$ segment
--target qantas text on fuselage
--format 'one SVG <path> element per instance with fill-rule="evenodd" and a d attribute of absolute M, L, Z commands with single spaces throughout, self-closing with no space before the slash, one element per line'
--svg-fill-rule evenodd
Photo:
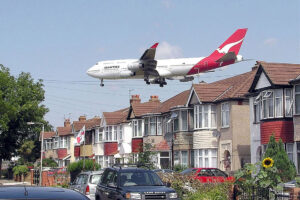
<path fill-rule="evenodd" d="M 101 61 L 87 70 L 87 74 L 92 77 L 97 78 L 101 80 L 101 86 L 104 86 L 103 81 L 105 79 L 143 79 L 148 84 L 159 84 L 162 88 L 166 83 L 166 79 L 173 80 L 178 80 L 182 82 L 192 81 L 194 79 L 194 75 L 208 71 L 212 71 L 217 68 L 243 61 L 243 57 L 238 54 L 247 31 L 247 28 L 236 30 L 225 42 L 210 55 L 206 57 L 188 58 L 165 59 L 159 60 L 155 60 L 155 54 L 158 43 L 156 43 L 144 52 L 140 59 L 133 59 L 113 60 Z"/>

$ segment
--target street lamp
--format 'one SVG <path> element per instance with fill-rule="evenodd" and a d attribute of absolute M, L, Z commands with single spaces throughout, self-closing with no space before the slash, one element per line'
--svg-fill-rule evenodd
<path fill-rule="evenodd" d="M 44 128 L 44 124 L 40 122 L 27 122 L 27 125 L 37 125 L 35 124 L 40 125 L 42 125 L 42 129 L 41 140 L 41 156 L 40 161 L 41 159 L 40 164 L 40 172 L 39 185 L 42 186 L 42 169 L 43 153 L 43 144 Z"/>
<path fill-rule="evenodd" d="M 178 113 L 175 111 L 174 113 L 173 111 L 170 117 L 170 118 L 167 123 L 171 123 L 171 131 L 172 129 L 171 138 L 171 155 L 172 153 L 171 157 L 172 155 L 171 160 L 171 167 L 173 171 L 174 169 L 174 120 L 178 118 Z"/>

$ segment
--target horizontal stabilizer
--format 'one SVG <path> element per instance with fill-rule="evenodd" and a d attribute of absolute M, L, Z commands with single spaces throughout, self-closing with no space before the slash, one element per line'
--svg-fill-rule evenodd
<path fill-rule="evenodd" d="M 221 58 L 216 61 L 217 62 L 219 63 L 224 62 L 235 60 L 236 60 L 236 54 L 233 52 L 229 52 L 227 53 L 221 57 Z"/>

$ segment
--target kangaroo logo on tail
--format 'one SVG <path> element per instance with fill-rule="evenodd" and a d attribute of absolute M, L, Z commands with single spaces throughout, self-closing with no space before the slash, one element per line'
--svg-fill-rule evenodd
<path fill-rule="evenodd" d="M 221 48 L 222 49 L 218 48 L 216 50 L 220 53 L 227 54 L 230 49 L 234 46 L 238 44 L 243 41 L 244 38 L 242 38 L 242 39 L 236 42 L 230 43 Z"/>

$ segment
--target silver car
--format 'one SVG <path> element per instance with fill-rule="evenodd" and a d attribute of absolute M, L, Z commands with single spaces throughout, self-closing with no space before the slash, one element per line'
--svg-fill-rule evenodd
<path fill-rule="evenodd" d="M 93 200 L 95 199 L 96 187 L 101 178 L 103 171 L 104 170 L 99 170 L 101 171 L 94 171 L 84 172 L 80 173 L 70 185 L 70 189 L 77 191 L 85 195 L 89 198 Z"/>

